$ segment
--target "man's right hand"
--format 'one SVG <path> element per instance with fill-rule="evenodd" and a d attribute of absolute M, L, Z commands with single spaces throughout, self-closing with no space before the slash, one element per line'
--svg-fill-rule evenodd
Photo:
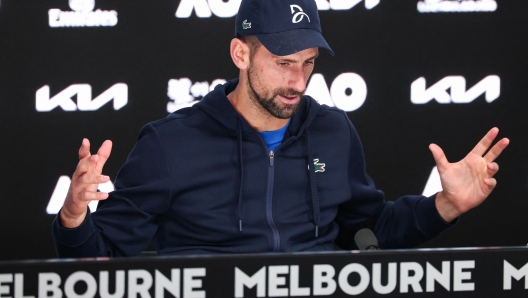
<path fill-rule="evenodd" d="M 109 176 L 102 175 L 102 169 L 111 152 L 112 144 L 111 140 L 106 140 L 101 146 L 96 154 L 91 155 L 90 150 L 90 143 L 88 139 L 83 139 L 81 147 L 79 150 L 79 162 L 76 170 L 73 175 L 66 199 L 60 213 L 60 222 L 63 227 L 68 228 L 75 228 L 82 224 L 88 211 L 88 204 L 93 200 L 104 200 L 108 198 L 108 193 L 97 191 L 99 184 L 107 182 L 111 179 Z"/>

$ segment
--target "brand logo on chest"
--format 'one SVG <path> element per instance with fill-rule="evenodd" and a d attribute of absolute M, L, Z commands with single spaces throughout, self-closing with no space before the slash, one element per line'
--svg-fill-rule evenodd
<path fill-rule="evenodd" d="M 325 172 L 325 168 L 326 164 L 324 163 L 319 163 L 319 159 L 314 159 L 314 171 L 317 172 Z M 309 164 L 308 166 L 308 170 L 310 170 Z"/>

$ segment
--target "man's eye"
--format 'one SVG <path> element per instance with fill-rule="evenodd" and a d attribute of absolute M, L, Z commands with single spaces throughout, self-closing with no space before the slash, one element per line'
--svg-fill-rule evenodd
<path fill-rule="evenodd" d="M 279 62 L 279 65 L 282 66 L 287 66 L 290 64 L 287 62 Z"/>
<path fill-rule="evenodd" d="M 314 61 L 306 61 L 305 63 L 306 65 L 310 65 L 314 64 Z"/>

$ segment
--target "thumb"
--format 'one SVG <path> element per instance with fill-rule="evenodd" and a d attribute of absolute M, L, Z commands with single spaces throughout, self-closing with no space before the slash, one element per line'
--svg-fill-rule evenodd
<path fill-rule="evenodd" d="M 448 161 L 443 151 L 438 145 L 434 144 L 429 144 L 429 148 L 432 153 L 439 171 L 440 172 L 442 172 L 447 166 L 449 162 Z"/>

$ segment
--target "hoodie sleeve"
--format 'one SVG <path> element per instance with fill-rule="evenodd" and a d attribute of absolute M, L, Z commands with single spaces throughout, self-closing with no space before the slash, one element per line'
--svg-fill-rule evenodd
<path fill-rule="evenodd" d="M 378 240 L 380 248 L 388 249 L 401 248 L 412 248 L 439 235 L 442 231 L 451 226 L 442 219 L 435 206 L 435 196 L 425 197 L 420 195 L 412 196 L 404 196 L 395 201 L 385 201 L 383 192 L 376 190 L 373 180 L 367 175 L 363 150 L 360 140 L 354 127 L 347 117 L 350 131 L 350 149 L 348 178 L 351 196 L 350 200 L 340 205 L 336 220 L 340 227 L 340 231 L 335 244 L 345 249 L 356 249 L 354 239 L 355 233 L 362 228 L 372 229 Z"/>
<path fill-rule="evenodd" d="M 108 199 L 100 202 L 97 211 L 92 214 L 88 214 L 82 225 L 74 229 L 67 229 L 61 226 L 57 218 L 53 224 L 53 233 L 55 246 L 58 256 L 72 258 L 106 256 L 133 256 L 137 255 L 148 246 L 157 230 L 160 217 L 169 207 L 171 198 L 170 187 L 171 177 L 161 140 L 156 129 L 152 124 L 147 124 L 140 132 L 137 143 L 131 152 L 126 162 L 120 170 L 115 181 L 115 191 L 111 192 Z"/>

